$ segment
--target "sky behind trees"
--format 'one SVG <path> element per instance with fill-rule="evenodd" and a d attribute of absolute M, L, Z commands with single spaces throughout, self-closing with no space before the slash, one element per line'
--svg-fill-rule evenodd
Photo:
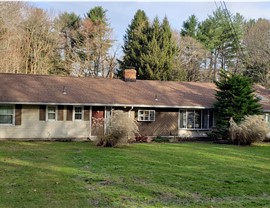
<path fill-rule="evenodd" d="M 69 12 L 74 12 L 82 17 L 92 8 L 96 6 L 101 6 L 107 10 L 107 15 L 110 25 L 113 29 L 114 38 L 118 41 L 119 45 L 123 45 L 123 37 L 127 28 L 138 9 L 143 9 L 151 21 L 157 16 L 162 20 L 166 15 L 172 28 L 180 31 L 180 30 L 184 21 L 186 21 L 193 13 L 201 21 L 207 18 L 220 5 L 220 1 L 196 2 L 192 2 L 175 1 L 171 2 L 153 1 L 149 1 L 145 2 L 141 1 L 120 1 L 116 2 L 108 1 L 84 1 L 80 2 L 70 1 L 67 2 L 63 1 L 56 2 L 50 1 L 42 1 L 38 2 L 31 2 L 32 5 L 48 10 L 52 10 L 57 13 L 66 11 Z M 239 2 L 225 1 L 228 9 L 233 13 L 239 12 L 242 15 L 247 19 L 254 19 L 263 18 L 270 19 L 270 1 L 265 1 L 259 2 L 255 1 Z"/>

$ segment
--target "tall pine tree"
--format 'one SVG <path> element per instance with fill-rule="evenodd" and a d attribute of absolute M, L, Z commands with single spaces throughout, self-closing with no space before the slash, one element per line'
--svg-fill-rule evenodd
<path fill-rule="evenodd" d="M 124 54 L 123 61 L 119 61 L 120 67 L 122 70 L 128 67 L 133 67 L 137 70 L 139 79 L 166 80 L 172 80 L 172 73 L 175 55 L 177 51 L 176 43 L 174 41 L 172 37 L 172 32 L 167 18 L 165 17 L 161 24 L 156 16 L 151 26 L 143 11 L 138 10 L 132 22 L 127 31 L 127 33 L 124 37 L 124 41 L 125 39 L 123 50 Z"/>
<path fill-rule="evenodd" d="M 242 32 L 243 21 L 244 21 L 243 17 L 239 14 L 233 15 L 224 11 L 223 9 L 219 8 L 213 12 L 213 15 L 209 16 L 206 20 L 200 23 L 198 27 L 197 39 L 209 50 L 210 54 L 207 68 L 212 72 L 214 80 L 218 78 L 218 72 L 223 69 L 235 72 L 240 70 L 242 66 L 239 56 L 241 51 L 239 45 L 242 41 L 241 40 L 243 35 Z"/>
<path fill-rule="evenodd" d="M 142 56 L 143 63 L 145 63 L 143 67 L 140 69 L 139 73 L 141 78 L 146 79 L 150 79 L 154 80 L 156 79 L 160 79 L 160 71 L 159 73 L 161 66 L 161 56 L 160 58 L 161 53 L 159 44 L 160 40 L 160 23 L 158 18 L 156 17 L 154 20 L 148 33 L 148 41 L 149 43 L 145 46 L 146 48 L 145 52 Z"/>
<path fill-rule="evenodd" d="M 160 45 L 162 60 L 160 61 L 163 61 L 163 71 L 161 75 L 161 80 L 172 80 L 172 73 L 174 65 L 174 60 L 175 56 L 178 51 L 176 44 L 172 37 L 172 31 L 168 20 L 166 16 L 163 20 L 161 27 L 161 38 Z"/>
<path fill-rule="evenodd" d="M 255 97 L 252 82 L 249 78 L 237 74 L 233 74 L 225 71 L 221 71 L 220 76 L 220 81 L 215 82 L 218 89 L 216 93 L 216 102 L 214 105 L 216 113 L 216 124 L 217 134 L 224 139 L 228 138 L 229 121 L 231 116 L 237 124 L 243 120 L 244 116 L 251 115 L 256 115 L 261 114 L 261 106 L 259 103 L 259 99 Z"/>
<path fill-rule="evenodd" d="M 185 20 L 184 22 L 181 31 L 181 35 L 184 36 L 188 36 L 194 38 L 196 38 L 197 34 L 198 26 L 198 20 L 196 16 L 195 15 L 191 15 L 186 22 Z"/>
<path fill-rule="evenodd" d="M 144 65 L 142 61 L 142 56 L 145 52 L 145 47 L 146 47 L 148 43 L 148 39 L 147 35 L 149 30 L 149 22 L 148 18 L 143 10 L 138 10 L 135 15 L 131 22 L 131 23 L 128 27 L 124 36 L 124 46 L 122 47 L 124 55 L 122 60 L 118 60 L 118 61 L 120 65 L 120 69 L 123 70 L 130 67 L 134 68 L 139 72 L 144 68 Z M 145 77 L 141 73 L 137 73 L 140 79 L 144 79 Z M 121 70 L 119 73 L 121 74 Z"/>

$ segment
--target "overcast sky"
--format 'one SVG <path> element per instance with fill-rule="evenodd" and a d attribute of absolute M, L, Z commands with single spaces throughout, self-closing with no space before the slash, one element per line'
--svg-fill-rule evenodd
<path fill-rule="evenodd" d="M 49 1 L 30 2 L 35 6 L 48 10 L 53 10 L 56 12 L 74 12 L 82 17 L 92 8 L 96 6 L 101 6 L 107 10 L 107 16 L 114 33 L 114 37 L 121 45 L 123 41 L 123 36 L 134 15 L 139 8 L 145 11 L 150 20 L 153 20 L 155 16 L 158 16 L 161 21 L 166 15 L 173 29 L 181 30 L 183 21 L 187 20 L 187 18 L 193 14 L 201 21 L 205 19 L 220 5 L 220 1 L 208 1 L 203 2 L 199 0 L 197 2 L 187 1 L 189 2 L 177 1 L 175 0 L 170 2 L 160 1 L 143 1 L 139 0 L 135 1 L 121 1 L 113 2 L 108 0 L 106 1 L 85 1 L 81 2 L 69 1 L 70 2 L 60 1 L 57 2 Z M 252 19 L 265 18 L 270 19 L 270 1 L 264 1 L 260 2 L 254 1 L 241 2 L 225 1 L 228 9 L 233 13 L 239 12 L 241 14 L 247 19 Z"/>

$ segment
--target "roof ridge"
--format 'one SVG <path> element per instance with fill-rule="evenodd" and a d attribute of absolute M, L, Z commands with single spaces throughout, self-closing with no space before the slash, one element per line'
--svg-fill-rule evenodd
<path fill-rule="evenodd" d="M 0 73 L 0 77 L 2 75 L 15 76 L 19 76 L 32 77 L 30 76 L 35 77 L 51 77 L 68 78 L 85 79 L 102 79 L 113 80 L 117 80 L 116 78 L 112 79 L 101 77 L 95 77 L 87 76 L 83 77 L 79 76 L 65 75 L 48 74 L 32 74 L 16 73 Z"/>
<path fill-rule="evenodd" d="M 94 77 L 88 76 L 84 77 L 68 75 L 64 75 L 46 74 L 33 74 L 15 73 L 0 73 L 0 77 L 2 75 L 12 76 L 16 76 L 35 77 L 47 77 L 52 78 L 50 77 L 59 78 L 63 78 L 82 79 L 94 79 L 99 80 L 97 79 L 104 80 L 119 80 L 125 82 L 124 80 L 118 78 L 108 79 L 110 78 L 100 77 Z M 169 84 L 170 83 L 191 84 L 214 84 L 213 82 L 209 82 L 193 81 L 194 82 L 186 81 L 168 80 L 142 80 L 138 79 L 135 81 L 140 82 L 153 82 L 157 83 L 157 82 L 165 84 L 165 83 Z"/>

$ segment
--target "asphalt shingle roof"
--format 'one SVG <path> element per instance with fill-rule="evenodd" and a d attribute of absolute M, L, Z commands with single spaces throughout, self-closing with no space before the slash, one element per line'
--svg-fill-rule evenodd
<path fill-rule="evenodd" d="M 0 103 L 28 103 L 39 104 L 43 103 L 48 104 L 72 104 L 105 105 L 134 106 L 178 107 L 212 107 L 215 100 L 215 95 L 216 89 L 215 84 L 211 83 L 193 82 L 155 81 L 147 80 L 138 80 L 135 82 L 128 82 L 118 79 L 111 79 L 84 77 L 68 77 L 60 76 L 38 75 L 8 74 L 0 74 Z M 257 93 L 263 96 L 266 100 L 262 101 L 265 110 L 270 110 L 270 91 L 261 86 L 255 86 Z M 62 94 L 65 87 L 66 94 Z"/>

